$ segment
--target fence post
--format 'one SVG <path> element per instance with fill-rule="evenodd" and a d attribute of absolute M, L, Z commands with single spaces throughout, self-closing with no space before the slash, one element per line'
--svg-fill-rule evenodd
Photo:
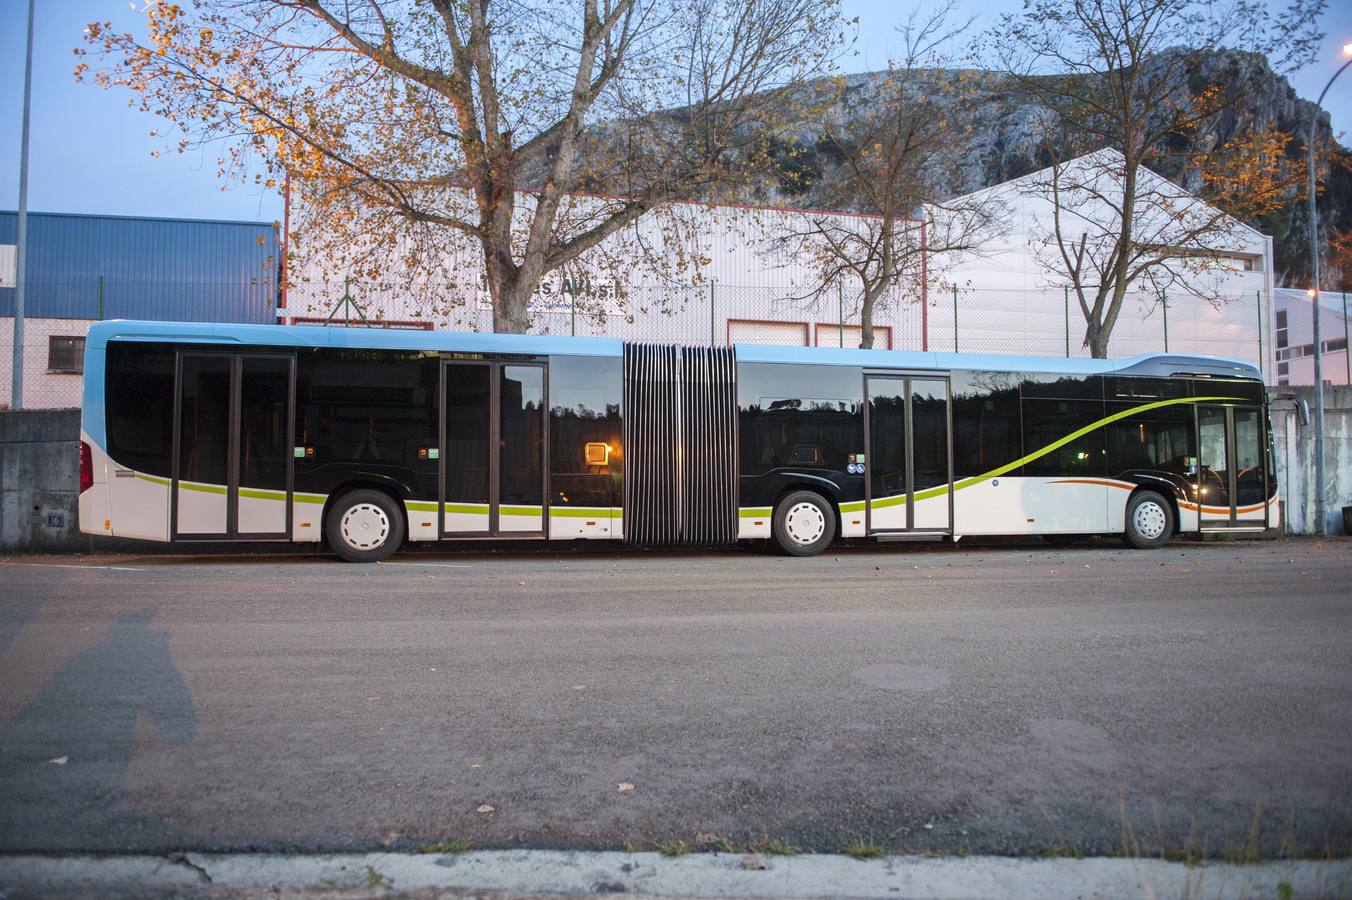
<path fill-rule="evenodd" d="M 1065 357 L 1070 358 L 1070 340 L 1069 329 L 1070 325 L 1069 308 L 1069 285 L 1063 286 L 1064 297 L 1065 335 Z"/>
<path fill-rule="evenodd" d="M 955 284 L 953 287 L 953 311 L 954 333 L 954 353 L 958 352 L 959 343 L 958 326 L 959 328 L 958 315 L 958 288 Z"/>
<path fill-rule="evenodd" d="M 711 278 L 710 283 L 709 295 L 710 305 L 710 328 L 711 346 L 717 346 L 716 331 L 715 296 L 715 291 L 716 279 Z"/>
<path fill-rule="evenodd" d="M 101 274 L 98 278 L 97 317 L 100 322 L 105 318 L 105 277 Z"/>
<path fill-rule="evenodd" d="M 576 336 L 576 303 L 577 287 L 574 279 L 569 279 L 568 282 L 570 290 L 570 336 Z"/>
<path fill-rule="evenodd" d="M 1345 358 L 1347 378 L 1347 384 L 1352 386 L 1352 342 L 1349 341 L 1349 331 L 1347 297 L 1347 291 L 1341 292 L 1344 318 Z"/>
<path fill-rule="evenodd" d="M 843 331 L 844 325 L 843 302 L 843 284 L 838 282 L 838 342 L 839 348 L 843 349 Z"/>
<path fill-rule="evenodd" d="M 1163 313 L 1164 339 L 1164 352 L 1169 353 L 1169 336 L 1167 291 L 1163 291 L 1161 295 L 1161 301 Z"/>
<path fill-rule="evenodd" d="M 1265 382 L 1264 367 L 1263 338 L 1263 326 L 1262 305 L 1261 303 L 1262 295 L 1261 289 L 1255 291 L 1257 307 L 1258 333 L 1258 356 L 1260 372 L 1260 376 Z"/>

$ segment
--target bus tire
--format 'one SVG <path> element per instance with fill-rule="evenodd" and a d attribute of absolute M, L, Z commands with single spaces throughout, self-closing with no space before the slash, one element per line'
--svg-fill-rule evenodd
<path fill-rule="evenodd" d="M 801 490 L 789 494 L 780 501 L 775 510 L 772 526 L 774 541 L 781 551 L 791 556 L 804 557 L 817 555 L 827 548 L 834 539 L 836 531 L 836 517 L 831 504 L 819 494 L 811 491 Z"/>
<path fill-rule="evenodd" d="M 376 562 L 387 558 L 399 550 L 404 541 L 405 529 L 404 516 L 397 503 L 381 490 L 359 489 L 342 495 L 330 505 L 325 524 L 325 533 L 330 547 L 345 560 L 359 563 Z"/>
<path fill-rule="evenodd" d="M 1123 538 L 1128 547 L 1139 549 L 1153 549 L 1163 546 L 1171 538 L 1174 528 L 1174 514 L 1172 504 L 1163 496 L 1153 491 L 1141 490 L 1132 494 L 1126 508 Z"/>

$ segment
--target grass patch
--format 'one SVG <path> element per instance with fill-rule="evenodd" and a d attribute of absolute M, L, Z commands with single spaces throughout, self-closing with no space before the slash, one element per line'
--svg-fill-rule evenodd
<path fill-rule="evenodd" d="M 748 844 L 746 848 L 747 852 L 770 856 L 788 856 L 795 855 L 801 852 L 800 848 L 779 840 L 767 838 Z"/>
<path fill-rule="evenodd" d="M 674 858 L 682 856 L 689 852 L 690 846 L 685 840 L 671 840 L 655 844 L 655 848 L 661 855 Z"/>
<path fill-rule="evenodd" d="M 855 859 L 862 860 L 879 858 L 887 854 L 885 848 L 873 841 L 860 839 L 851 843 L 844 848 L 845 853 Z"/>
<path fill-rule="evenodd" d="M 366 868 L 368 888 L 389 888 L 393 886 L 394 880 L 384 875 L 374 868 L 368 865 Z"/>
<path fill-rule="evenodd" d="M 463 853 L 472 849 L 473 845 L 471 841 L 463 839 L 450 839 L 439 842 L 427 844 L 422 847 L 420 852 L 426 854 L 438 854 L 442 855 Z"/>

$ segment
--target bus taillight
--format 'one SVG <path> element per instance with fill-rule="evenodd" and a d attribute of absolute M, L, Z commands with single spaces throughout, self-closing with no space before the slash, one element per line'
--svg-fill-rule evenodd
<path fill-rule="evenodd" d="M 87 443 L 82 441 L 80 444 L 80 458 L 79 462 L 80 472 L 80 492 L 82 493 L 89 489 L 93 484 L 92 456 L 90 447 Z"/>

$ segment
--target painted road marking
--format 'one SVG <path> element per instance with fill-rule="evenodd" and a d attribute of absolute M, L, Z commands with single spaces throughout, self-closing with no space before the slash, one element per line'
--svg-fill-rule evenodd
<path fill-rule="evenodd" d="M 55 568 L 89 570 L 133 571 L 137 572 L 146 570 L 144 568 L 104 565 L 47 564 L 19 563 L 5 563 L 4 565 L 15 567 L 48 568 Z"/>

